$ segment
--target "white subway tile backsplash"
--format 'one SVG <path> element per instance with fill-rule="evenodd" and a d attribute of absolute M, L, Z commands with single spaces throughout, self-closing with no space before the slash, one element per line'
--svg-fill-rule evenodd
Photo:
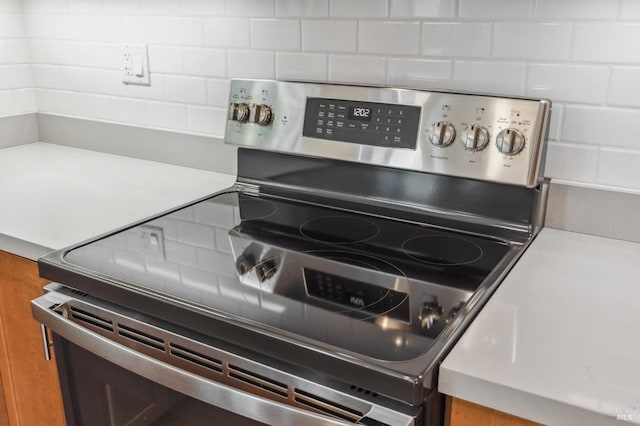
<path fill-rule="evenodd" d="M 595 182 L 598 157 L 598 150 L 596 147 L 562 143 L 549 143 L 547 147 L 547 152 L 544 176 L 557 179 L 566 180 L 572 180 L 584 182 Z"/>
<path fill-rule="evenodd" d="M 199 17 L 195 18 L 162 18 L 162 25 L 163 43 L 175 45 L 198 46 L 203 45 L 204 39 L 203 20 Z"/>
<path fill-rule="evenodd" d="M 620 7 L 620 13 L 619 15 L 621 20 L 640 20 L 640 3 L 636 0 L 621 0 Z"/>
<path fill-rule="evenodd" d="M 214 135 L 220 137 L 224 135 L 227 117 L 226 110 L 222 108 L 204 107 L 188 106 L 187 112 L 188 114 L 188 130 L 193 132 Z"/>
<path fill-rule="evenodd" d="M 456 16 L 456 12 L 457 2 L 450 0 L 390 0 L 390 17 L 418 18 L 450 18 Z"/>
<path fill-rule="evenodd" d="M 227 77 L 227 62 L 226 51 L 219 49 L 197 48 L 186 48 L 183 53 L 184 67 L 185 73 L 190 75 L 212 77 Z"/>
<path fill-rule="evenodd" d="M 140 124 L 144 125 L 148 123 L 148 106 L 147 101 L 121 98 L 114 98 L 116 97 L 110 99 L 111 109 L 111 119 L 115 121 L 134 124 Z"/>
<path fill-rule="evenodd" d="M 388 0 L 329 0 L 330 16 L 335 17 L 369 18 L 384 17 L 388 16 Z"/>
<path fill-rule="evenodd" d="M 156 17 L 146 16 L 124 16 L 122 19 L 122 32 L 119 41 L 130 43 L 144 43 L 148 44 L 155 43 L 162 43 L 164 39 L 163 34 L 163 20 Z"/>
<path fill-rule="evenodd" d="M 619 6 L 617 1 L 603 0 L 565 0 L 561 1 L 555 0 L 537 0 L 536 7 L 536 17 L 543 19 L 614 19 L 618 16 Z"/>
<path fill-rule="evenodd" d="M 471 57 L 487 57 L 490 51 L 492 26 L 488 23 L 455 23 L 424 22 L 422 29 L 422 54 L 430 56 Z"/>
<path fill-rule="evenodd" d="M 302 21 L 302 51 L 310 51 L 355 52 L 357 48 L 357 21 L 307 20 Z"/>
<path fill-rule="evenodd" d="M 190 104 L 207 105 L 207 84 L 205 78 L 200 78 L 168 75 L 165 76 L 166 92 L 166 100 L 173 102 L 177 102 Z"/>
<path fill-rule="evenodd" d="M 228 104 L 228 100 L 230 92 L 230 81 L 227 79 L 208 79 L 207 84 L 208 104 L 211 106 L 215 106 L 227 108 Z"/>
<path fill-rule="evenodd" d="M 65 67 L 60 67 L 58 71 L 59 81 L 59 89 L 86 92 L 91 92 L 93 89 L 93 83 L 92 70 L 87 68 Z"/>
<path fill-rule="evenodd" d="M 496 23 L 494 33 L 493 57 L 505 58 L 540 59 L 547 60 L 563 60 L 569 58 L 571 35 L 571 25 L 562 23 Z"/>
<path fill-rule="evenodd" d="M 148 117 L 149 125 L 160 128 L 166 128 L 180 130 L 187 130 L 187 109 L 185 105 L 172 103 L 158 102 L 148 102 Z"/>
<path fill-rule="evenodd" d="M 165 85 L 165 76 L 161 75 L 155 75 L 150 78 L 150 86 L 142 85 L 127 85 L 127 93 L 129 97 L 152 100 L 163 100 L 167 99 Z"/>
<path fill-rule="evenodd" d="M 358 35 L 359 45 L 359 52 L 366 53 L 413 55 L 419 54 L 420 48 L 420 26 L 419 22 L 404 22 L 360 21 Z"/>
<path fill-rule="evenodd" d="M 102 0 L 67 0 L 67 9 L 70 14 L 100 14 L 102 11 Z"/>
<path fill-rule="evenodd" d="M 54 17 L 55 36 L 60 39 L 67 39 L 76 40 L 85 38 L 87 35 L 87 24 L 84 16 L 70 15 L 60 15 Z"/>
<path fill-rule="evenodd" d="M 72 57 L 69 64 L 79 66 L 108 69 L 121 69 L 122 51 L 122 46 L 118 44 L 96 43 L 82 43 L 74 42 L 71 48 Z"/>
<path fill-rule="evenodd" d="M 0 66 L 0 90 L 5 90 L 21 88 L 30 88 L 32 85 L 31 69 L 29 65 L 8 65 L 6 66 Z"/>
<path fill-rule="evenodd" d="M 635 107 L 640 107 L 640 68 L 636 67 L 613 67 L 612 72 L 611 81 L 609 91 L 608 103 L 612 105 Z"/>
<path fill-rule="evenodd" d="M 276 54 L 276 78 L 283 80 L 320 81 L 326 81 L 328 76 L 328 58 L 326 54 L 303 53 L 296 53 L 282 52 Z"/>
<path fill-rule="evenodd" d="M 15 110 L 14 113 L 21 114 L 33 112 L 37 110 L 37 104 L 34 90 L 30 88 L 28 89 L 19 89 L 13 91 L 14 97 L 14 106 Z"/>
<path fill-rule="evenodd" d="M 609 68 L 600 66 L 562 65 L 533 64 L 529 68 L 529 73 L 527 87 L 527 94 L 532 96 L 546 98 L 556 101 L 586 103 L 602 103 L 606 100 L 609 83 Z"/>
<path fill-rule="evenodd" d="M 329 80 L 335 82 L 368 84 L 383 84 L 386 79 L 386 59 L 374 56 L 331 55 L 329 57 Z"/>
<path fill-rule="evenodd" d="M 476 19 L 497 19 L 520 18 L 529 18 L 533 16 L 534 0 L 460 0 L 460 16 L 465 18 Z"/>
<path fill-rule="evenodd" d="M 148 47 L 149 63 L 150 73 L 159 73 L 182 74 L 184 69 L 183 53 L 183 49 L 178 47 L 158 46 L 152 46 L 154 45 Z"/>
<path fill-rule="evenodd" d="M 4 44 L 4 50 L 0 59 L 0 63 L 21 64 L 30 64 L 29 45 L 28 40 L 24 39 L 8 39 Z"/>
<path fill-rule="evenodd" d="M 634 189 L 640 189 L 640 152 L 633 150 L 610 149 L 604 148 L 600 151 L 597 172 L 596 183 L 604 185 Z"/>
<path fill-rule="evenodd" d="M 0 115 L 33 110 L 216 136 L 224 133 L 230 78 L 237 77 L 346 82 L 360 84 L 385 84 L 418 88 L 463 90 L 549 98 L 553 101 L 548 168 L 553 178 L 631 186 L 614 173 L 616 161 L 629 170 L 633 154 L 640 152 L 640 143 L 633 136 L 640 113 L 640 50 L 635 46 L 640 38 L 640 6 L 637 0 L 174 0 L 0 0 Z M 148 44 L 152 86 L 127 86 L 121 82 L 122 45 L 126 43 Z"/>
<path fill-rule="evenodd" d="M 205 45 L 214 47 L 237 48 L 246 48 L 250 47 L 250 21 L 247 19 L 231 19 L 209 18 L 204 21 L 205 41 Z"/>
<path fill-rule="evenodd" d="M 423 88 L 425 89 L 445 87 L 450 84 L 453 68 L 451 61 L 416 59 L 390 58 L 387 63 L 387 82 L 392 85 L 397 86 L 413 88 Z"/>
<path fill-rule="evenodd" d="M 296 20 L 270 19 L 251 19 L 251 44 L 252 48 L 259 49 L 289 50 L 300 50 L 301 42 L 301 38 L 300 21 Z"/>
<path fill-rule="evenodd" d="M 554 141 L 559 141 L 560 137 L 562 118 L 564 114 L 564 106 L 558 103 L 552 102 L 552 108 L 550 116 L 549 128 L 548 139 Z"/>
<path fill-rule="evenodd" d="M 102 41 L 107 42 L 114 41 L 114 35 L 122 33 L 122 18 L 118 16 L 105 16 L 97 15 L 95 16 L 85 16 L 86 24 L 86 40 L 93 41 Z"/>
<path fill-rule="evenodd" d="M 487 92 L 493 92 L 497 94 L 510 95 L 520 95 L 524 94 L 526 65 L 523 63 L 499 62 L 458 61 L 454 63 L 454 81 L 456 89 Z"/>
<path fill-rule="evenodd" d="M 228 16 L 241 16 L 264 17 L 273 17 L 275 12 L 275 0 L 227 0 L 226 8 Z"/>
<path fill-rule="evenodd" d="M 0 39 L 7 38 L 24 38 L 26 35 L 22 21 L 21 16 L 17 14 L 0 14 Z"/>
<path fill-rule="evenodd" d="M 577 142 L 610 147 L 637 147 L 638 142 L 636 136 L 637 124 L 640 120 L 640 111 L 636 110 L 617 109 L 598 107 L 566 106 L 563 121 L 563 126 L 561 140 L 569 142 Z"/>
<path fill-rule="evenodd" d="M 16 111 L 14 103 L 14 95 L 13 91 L 0 91 L 0 116 L 6 116 L 16 114 Z"/>
<path fill-rule="evenodd" d="M 640 23 L 580 23 L 575 25 L 571 59 L 575 61 L 582 61 L 606 63 L 640 63 L 640 49 L 637 48 L 637 40 L 640 39 Z"/>
<path fill-rule="evenodd" d="M 230 78 L 256 78 L 271 79 L 275 78 L 275 57 L 273 52 L 255 51 L 245 50 L 247 51 L 237 51 L 233 50 L 228 52 L 228 74 Z"/>
<path fill-rule="evenodd" d="M 224 16 L 226 12 L 226 0 L 209 0 L 205 1 L 199 0 L 180 0 L 180 10 L 183 15 L 206 16 Z"/>
<path fill-rule="evenodd" d="M 281 17 L 327 17 L 329 9 L 329 0 L 276 0 L 276 16 Z"/>

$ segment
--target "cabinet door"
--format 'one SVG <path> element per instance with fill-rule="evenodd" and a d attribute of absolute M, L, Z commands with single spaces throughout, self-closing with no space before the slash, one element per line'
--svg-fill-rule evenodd
<path fill-rule="evenodd" d="M 42 287 L 49 282 L 39 278 L 36 262 L 19 257 L 0 250 L 0 370 L 9 420 L 12 425 L 45 425 L 56 426 L 65 424 L 62 402 L 57 373 L 57 369 L 54 361 L 45 361 L 39 323 L 31 317 L 30 301 L 43 293 Z"/>
<path fill-rule="evenodd" d="M 457 398 L 447 397 L 447 424 L 450 426 L 494 426 L 498 425 L 503 426 L 541 426 L 543 425 L 528 420 L 486 407 L 482 406 Z"/>

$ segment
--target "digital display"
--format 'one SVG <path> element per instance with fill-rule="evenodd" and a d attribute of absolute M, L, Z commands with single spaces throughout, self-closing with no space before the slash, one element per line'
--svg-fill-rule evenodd
<path fill-rule="evenodd" d="M 372 115 L 372 110 L 373 109 L 359 106 L 350 106 L 349 109 L 348 117 L 350 120 L 367 121 L 371 121 Z"/>

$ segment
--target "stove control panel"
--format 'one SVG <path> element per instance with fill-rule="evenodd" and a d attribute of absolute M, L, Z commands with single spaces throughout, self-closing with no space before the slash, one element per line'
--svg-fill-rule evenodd
<path fill-rule="evenodd" d="M 551 104 L 545 100 L 390 88 L 256 80 L 232 80 L 225 140 L 229 143 L 259 149 L 347 161 L 531 187 L 540 182 Z"/>
<path fill-rule="evenodd" d="M 399 105 L 379 103 L 349 101 L 319 98 L 307 98 L 305 119 L 303 130 L 303 136 L 314 137 L 359 144 L 384 147 L 414 149 L 416 146 L 420 115 L 420 108 L 415 106 Z"/>

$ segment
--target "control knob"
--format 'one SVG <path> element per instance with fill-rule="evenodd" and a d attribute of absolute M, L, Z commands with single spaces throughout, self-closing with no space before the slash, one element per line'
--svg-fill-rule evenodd
<path fill-rule="evenodd" d="M 525 138 L 523 134 L 519 131 L 515 129 L 511 128 L 507 128 L 500 131 L 496 138 L 496 146 L 500 152 L 506 155 L 515 155 L 519 153 L 524 149 L 525 143 Z"/>
<path fill-rule="evenodd" d="M 230 109 L 230 119 L 234 121 L 242 122 L 246 122 L 249 118 L 250 113 L 250 109 L 248 105 L 244 103 L 233 103 Z"/>
<path fill-rule="evenodd" d="M 273 118 L 273 111 L 271 107 L 266 105 L 257 105 L 256 107 L 254 121 L 256 123 L 263 126 L 270 124 Z"/>
<path fill-rule="evenodd" d="M 461 138 L 464 146 L 466 150 L 475 151 L 479 151 L 484 149 L 487 145 L 489 141 L 489 134 L 488 130 L 484 127 L 475 124 L 466 127 L 463 132 Z"/>
<path fill-rule="evenodd" d="M 454 142 L 456 134 L 455 127 L 454 129 L 453 125 L 446 121 L 440 121 L 435 123 L 430 127 L 429 131 L 429 135 L 430 141 L 434 146 L 445 147 L 449 146 Z"/>
<path fill-rule="evenodd" d="M 434 301 L 426 302 L 423 305 L 422 310 L 419 316 L 420 321 L 422 329 L 427 330 L 431 329 L 435 322 L 439 320 L 442 316 L 443 310 L 442 306 L 435 299 Z"/>

